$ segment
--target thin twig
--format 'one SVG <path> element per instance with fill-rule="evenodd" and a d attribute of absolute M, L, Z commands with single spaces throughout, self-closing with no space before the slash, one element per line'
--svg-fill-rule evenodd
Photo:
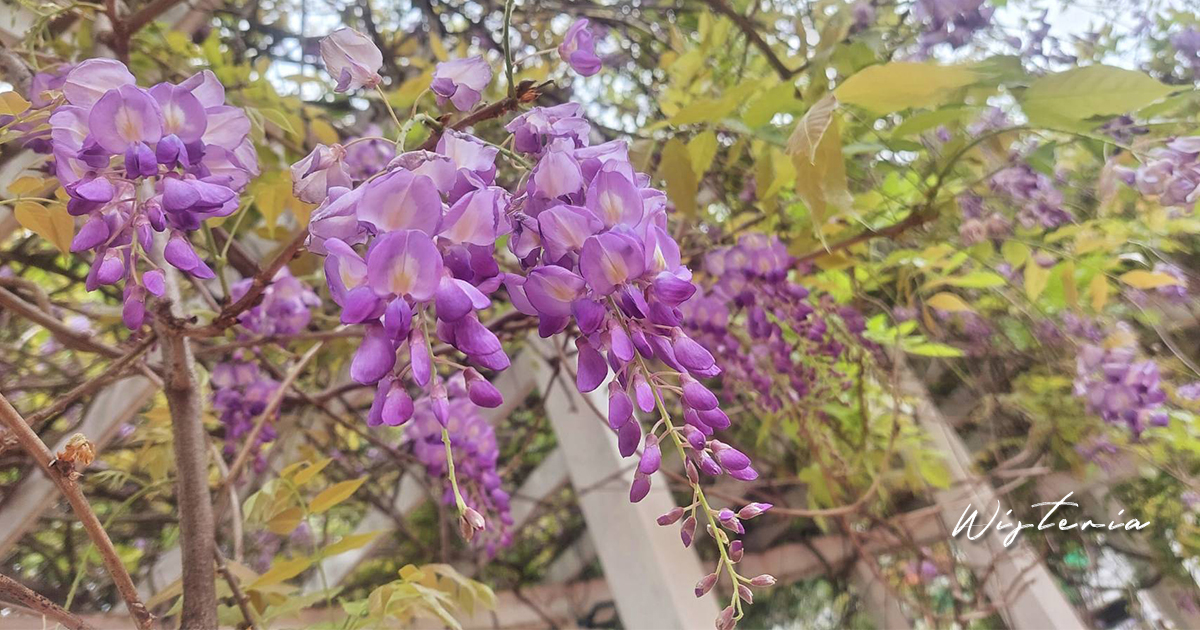
<path fill-rule="evenodd" d="M 110 364 L 103 373 L 82 383 L 65 394 L 57 398 L 52 404 L 37 411 L 26 418 L 31 427 L 37 430 L 40 424 L 55 417 L 84 397 L 94 393 L 101 388 L 122 376 L 130 365 L 141 357 L 156 340 L 156 335 L 152 330 L 128 352 L 123 356 Z M 155 379 L 161 386 L 161 380 L 155 375 Z"/>
<path fill-rule="evenodd" d="M 72 630 L 91 630 L 91 626 L 77 616 L 62 608 L 47 598 L 6 576 L 0 574 L 0 599 L 19 605 L 37 612 Z"/>
<path fill-rule="evenodd" d="M 138 627 L 143 630 L 149 630 L 153 623 L 153 617 L 140 599 L 137 590 L 112 542 L 74 478 L 76 472 L 68 465 L 57 465 L 53 454 L 4 396 L 0 393 L 0 421 L 13 435 L 22 448 L 31 456 L 42 470 L 58 487 L 69 503 L 100 554 L 103 562 Z"/>
<path fill-rule="evenodd" d="M 101 354 L 115 359 L 123 356 L 124 352 L 117 348 L 98 341 L 90 334 L 72 330 L 52 315 L 35 307 L 8 290 L 0 287 L 0 306 L 10 310 L 23 317 L 45 328 L 67 348 Z"/>

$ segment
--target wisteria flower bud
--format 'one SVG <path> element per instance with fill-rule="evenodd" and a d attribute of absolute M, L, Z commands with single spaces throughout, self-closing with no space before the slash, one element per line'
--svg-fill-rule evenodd
<path fill-rule="evenodd" d="M 753 593 L 750 588 L 743 584 L 739 584 L 737 588 L 738 596 L 744 601 L 748 604 L 753 604 Z"/>
<path fill-rule="evenodd" d="M 727 473 L 733 478 L 742 481 L 752 481 L 758 478 L 758 472 L 751 466 L 747 466 L 739 470 L 731 470 Z"/>
<path fill-rule="evenodd" d="M 767 511 L 773 507 L 773 504 L 756 502 L 742 507 L 737 514 L 740 519 L 747 520 L 751 519 Z"/>
<path fill-rule="evenodd" d="M 698 581 L 694 589 L 695 595 L 698 598 L 702 597 L 710 591 L 716 583 L 718 578 L 718 574 L 714 572 L 705 576 Z"/>
<path fill-rule="evenodd" d="M 460 531 L 465 540 L 469 542 L 473 539 L 477 532 L 483 531 L 486 525 L 484 517 L 476 510 L 468 506 L 462 512 L 459 519 Z"/>
<path fill-rule="evenodd" d="M 613 430 L 618 430 L 631 420 L 633 416 L 633 404 L 627 393 L 626 393 L 615 380 L 609 384 L 609 403 L 607 415 L 609 425 Z"/>
<path fill-rule="evenodd" d="M 620 454 L 624 457 L 629 457 L 636 451 L 637 446 L 641 439 L 641 427 L 639 422 L 631 420 L 618 429 L 618 446 Z"/>
<path fill-rule="evenodd" d="M 352 187 L 352 180 L 346 170 L 344 162 L 346 151 L 340 144 L 328 145 L 318 145 L 309 155 L 289 167 L 293 186 L 293 196 L 307 203 L 321 204 L 328 196 L 330 187 Z"/>
<path fill-rule="evenodd" d="M 735 626 L 734 616 L 735 612 L 733 606 L 728 606 L 719 613 L 716 619 L 715 626 L 716 630 L 732 630 Z"/>
<path fill-rule="evenodd" d="M 683 384 L 683 399 L 690 406 L 698 410 L 711 410 L 717 408 L 719 403 L 715 395 L 702 384 L 690 377 L 685 375 L 682 380 Z"/>
<path fill-rule="evenodd" d="M 642 473 L 638 472 L 635 476 L 631 486 L 629 499 L 633 503 L 639 502 L 647 496 L 651 487 L 651 483 L 650 478 Z"/>
<path fill-rule="evenodd" d="M 679 428 L 686 439 L 688 446 L 697 451 L 703 451 L 706 443 L 706 438 L 702 432 L 690 424 L 686 424 Z"/>
<path fill-rule="evenodd" d="M 661 451 L 658 442 L 658 438 L 652 434 L 648 434 L 646 437 L 642 456 L 639 462 L 638 468 L 638 472 L 646 475 L 650 475 L 657 471 L 661 463 Z"/>
<path fill-rule="evenodd" d="M 699 371 L 708 370 L 714 366 L 715 360 L 709 351 L 676 327 L 672 334 L 674 340 L 672 347 L 675 358 L 686 368 L 690 371 L 694 370 Z"/>
<path fill-rule="evenodd" d="M 772 575 L 766 574 L 758 575 L 750 581 L 750 584 L 756 587 L 766 587 L 774 585 L 776 583 L 776 579 Z"/>
<path fill-rule="evenodd" d="M 412 399 L 399 381 L 393 383 L 385 398 L 383 406 L 380 411 L 382 423 L 392 426 L 399 426 L 405 423 L 413 416 L 414 406 Z"/>
<path fill-rule="evenodd" d="M 657 518 L 657 523 L 661 526 L 671 525 L 678 521 L 683 515 L 685 511 L 682 507 L 676 506 L 666 513 Z"/>
<path fill-rule="evenodd" d="M 694 539 L 697 522 L 694 516 L 688 516 L 683 522 L 681 526 L 681 538 L 684 546 L 689 548 Z"/>
<path fill-rule="evenodd" d="M 638 407 L 644 412 L 648 413 L 653 411 L 656 405 L 654 392 L 649 384 L 639 371 L 633 378 L 635 394 Z"/>
<path fill-rule="evenodd" d="M 731 561 L 735 563 L 739 562 L 742 560 L 744 553 L 744 547 L 741 540 L 735 540 L 730 545 L 728 551 L 728 555 Z"/>
<path fill-rule="evenodd" d="M 434 415 L 440 424 L 444 427 L 448 426 L 450 413 L 447 390 L 441 382 L 437 382 L 433 387 L 431 393 L 431 401 Z"/>
<path fill-rule="evenodd" d="M 468 368 L 464 373 L 468 395 L 471 401 L 482 407 L 489 408 L 495 408 L 503 404 L 503 395 L 494 385 L 472 368 Z"/>
<path fill-rule="evenodd" d="M 343 92 L 364 87 L 373 88 L 381 82 L 382 78 L 378 72 L 383 64 L 382 53 L 367 36 L 353 29 L 342 27 L 320 41 L 320 51 L 327 71 L 337 83 L 334 91 Z"/>
<path fill-rule="evenodd" d="M 686 462 L 685 467 L 686 475 L 689 481 L 693 485 L 697 485 L 699 482 L 699 474 L 697 469 L 693 462 L 690 459 Z"/>

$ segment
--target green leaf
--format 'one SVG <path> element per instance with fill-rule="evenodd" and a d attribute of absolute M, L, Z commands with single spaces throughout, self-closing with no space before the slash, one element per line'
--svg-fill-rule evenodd
<path fill-rule="evenodd" d="M 803 106 L 795 96 L 796 88 L 789 82 L 783 82 L 765 91 L 750 101 L 742 118 L 743 122 L 750 128 L 760 127 L 770 122 L 777 113 L 795 111 Z"/>
<path fill-rule="evenodd" d="M 911 354 L 923 356 L 936 357 L 961 357 L 965 354 L 959 349 L 950 345 L 934 342 L 926 342 L 903 347 L 905 351 Z"/>
<path fill-rule="evenodd" d="M 691 162 L 693 173 L 700 176 L 707 172 L 718 150 L 718 140 L 715 132 L 708 130 L 697 135 L 690 140 L 687 147 Z"/>
<path fill-rule="evenodd" d="M 659 173 L 666 183 L 666 193 L 677 210 L 685 217 L 694 217 L 696 213 L 696 197 L 698 186 L 697 176 L 692 168 L 690 155 L 687 148 L 679 138 L 673 138 L 666 143 L 663 149 L 659 169 Z"/>
<path fill-rule="evenodd" d="M 297 486 L 302 486 L 309 482 L 327 466 L 333 460 L 330 458 L 324 458 L 308 465 L 294 474 L 293 481 Z"/>
<path fill-rule="evenodd" d="M 338 541 L 327 546 L 321 551 L 321 556 L 325 557 L 337 555 L 369 544 L 383 532 L 382 530 L 358 534 L 354 534 L 345 536 Z"/>
<path fill-rule="evenodd" d="M 13 91 L 0 92 L 0 115 L 11 116 L 18 116 L 28 110 L 31 105 L 28 101 L 19 94 Z"/>
<path fill-rule="evenodd" d="M 320 492 L 313 500 L 309 507 L 310 514 L 321 514 L 349 498 L 366 480 L 368 476 L 364 476 L 357 479 L 340 482 Z"/>
<path fill-rule="evenodd" d="M 959 312 L 972 310 L 970 306 L 960 298 L 952 293 L 942 292 L 931 297 L 926 300 L 926 304 L 931 307 L 948 312 Z"/>
<path fill-rule="evenodd" d="M 62 253 L 68 253 L 73 239 L 75 230 L 74 219 L 62 204 L 56 203 L 45 206 L 40 203 L 29 201 L 20 201 L 14 207 L 14 217 L 21 226 L 33 232 L 50 243 Z"/>
<path fill-rule="evenodd" d="M 837 114 L 838 100 L 832 94 L 828 94 L 810 108 L 800 120 L 788 141 L 787 152 L 791 157 L 795 170 L 795 185 L 796 191 L 810 211 L 814 225 L 819 228 L 830 214 L 830 206 L 838 210 L 848 207 L 852 200 L 849 193 Z"/>
<path fill-rule="evenodd" d="M 1097 116 L 1122 114 L 1139 109 L 1176 90 L 1143 73 L 1104 65 L 1093 65 L 1044 76 L 1034 81 L 1021 96 L 1020 101 L 1023 110 L 1032 124 L 1051 126 L 1076 122 Z"/>
<path fill-rule="evenodd" d="M 1036 301 L 1037 299 L 1047 287 L 1051 275 L 1051 271 L 1043 267 L 1034 260 L 1030 260 L 1025 266 L 1024 271 L 1024 279 L 1026 296 L 1032 302 Z"/>
<path fill-rule="evenodd" d="M 976 82 L 978 75 L 970 68 L 963 66 L 942 66 L 928 63 L 910 62 L 891 62 L 885 64 L 870 66 L 848 78 L 836 91 L 838 99 L 845 103 L 857 106 L 878 114 L 883 114 L 911 108 L 932 106 L 945 101 L 955 90 Z"/>
<path fill-rule="evenodd" d="M 1134 270 L 1123 274 L 1118 278 L 1124 283 L 1138 289 L 1154 289 L 1167 286 L 1173 286 L 1181 284 L 1178 278 L 1163 272 L 1156 272 L 1141 270 Z"/>
<path fill-rule="evenodd" d="M 256 580 L 247 586 L 247 590 L 255 590 L 278 584 L 297 576 L 309 567 L 312 563 L 311 559 L 302 556 L 289 560 L 284 560 L 277 562 L 265 573 Z"/>

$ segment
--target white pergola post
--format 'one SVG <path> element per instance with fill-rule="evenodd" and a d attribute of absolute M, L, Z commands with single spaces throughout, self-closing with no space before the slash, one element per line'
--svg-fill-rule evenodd
<path fill-rule="evenodd" d="M 616 607 L 625 627 L 643 629 L 693 629 L 711 627 L 719 610 L 712 594 L 696 599 L 690 587 L 706 574 L 694 552 L 682 546 L 675 527 L 659 527 L 655 519 L 675 506 L 674 499 L 660 478 L 645 499 L 635 504 L 629 502 L 629 488 L 636 459 L 620 457 L 615 436 L 604 419 L 596 414 L 564 373 L 548 388 L 541 389 L 546 412 L 566 459 L 568 474 L 615 600 Z M 530 345 L 542 356 L 557 356 L 551 341 L 531 338 Z M 543 359 L 538 370 L 538 383 L 548 383 L 554 374 L 549 364 Z M 600 410 L 607 409 L 607 400 L 593 392 L 592 401 Z M 698 531 L 697 542 L 707 541 L 706 535 Z"/>
<path fill-rule="evenodd" d="M 957 547 L 967 556 L 967 563 L 982 581 L 986 593 L 1008 626 L 1016 630 L 1038 630 L 1052 628 L 1060 630 L 1082 630 L 1086 627 L 1077 612 L 1059 588 L 1053 576 L 1033 550 L 1019 541 L 1006 548 L 1002 541 L 1008 532 L 991 528 L 986 535 L 970 541 L 963 532 L 957 539 Z M 970 468 L 970 453 L 954 429 L 930 398 L 927 390 L 906 364 L 898 362 L 902 391 L 913 399 L 915 418 L 945 456 L 952 482 L 951 488 L 937 493 L 937 500 L 942 507 L 941 518 L 948 531 L 952 531 L 967 507 L 980 511 L 976 524 L 982 527 L 1000 502 L 1000 498 L 988 481 L 974 474 Z M 1008 509 L 1001 506 L 1000 515 Z"/>

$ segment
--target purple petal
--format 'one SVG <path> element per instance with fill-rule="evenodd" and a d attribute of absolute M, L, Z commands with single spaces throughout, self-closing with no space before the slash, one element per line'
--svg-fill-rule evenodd
<path fill-rule="evenodd" d="M 618 432 L 618 448 L 622 457 L 628 457 L 635 453 L 639 442 L 641 441 L 641 427 L 639 422 L 631 421 L 621 426 Z"/>
<path fill-rule="evenodd" d="M 588 238 L 583 246 L 580 258 L 580 269 L 584 278 L 598 294 L 607 295 L 613 292 L 618 286 L 638 277 L 643 273 L 645 264 L 643 250 L 632 237 L 610 232 Z"/>
<path fill-rule="evenodd" d="M 608 365 L 604 358 L 586 339 L 578 338 L 575 342 L 578 349 L 578 363 L 576 379 L 578 390 L 585 393 L 595 390 L 604 380 L 608 374 Z"/>
<path fill-rule="evenodd" d="M 442 257 L 432 239 L 422 231 L 404 230 L 385 234 L 374 241 L 368 253 L 367 276 L 370 285 L 380 296 L 389 294 L 411 297 L 414 302 L 425 302 L 432 298 L 442 275 Z"/>
<path fill-rule="evenodd" d="M 374 324 L 366 327 L 364 336 L 361 344 L 356 352 L 351 365 L 351 375 L 354 380 L 360 383 L 366 384 L 375 383 L 395 367 L 396 359 L 395 347 L 382 326 Z"/>

